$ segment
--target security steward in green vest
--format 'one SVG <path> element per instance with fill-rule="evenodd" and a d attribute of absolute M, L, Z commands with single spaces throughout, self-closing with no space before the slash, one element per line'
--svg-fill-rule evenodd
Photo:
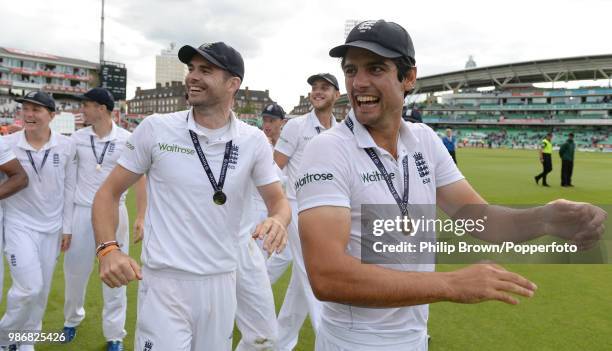
<path fill-rule="evenodd" d="M 536 184 L 539 184 L 539 180 L 542 179 L 542 185 L 546 187 L 550 187 L 547 183 L 546 178 L 547 174 L 552 171 L 552 157 L 551 159 L 552 151 L 552 145 L 551 141 L 553 136 L 550 131 L 542 141 L 541 147 L 539 151 L 540 161 L 543 166 L 543 172 L 534 177 Z"/>
<path fill-rule="evenodd" d="M 560 147 L 559 154 L 562 161 L 561 178 L 561 187 L 573 187 L 571 180 L 573 169 L 574 160 L 575 144 L 573 140 L 575 134 L 570 133 L 566 142 Z"/>

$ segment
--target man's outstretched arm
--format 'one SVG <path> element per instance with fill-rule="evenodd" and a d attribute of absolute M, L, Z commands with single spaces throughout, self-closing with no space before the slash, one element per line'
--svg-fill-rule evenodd
<path fill-rule="evenodd" d="M 604 232 L 604 223 L 608 214 L 600 208 L 590 204 L 561 200 L 556 200 L 545 205 L 524 209 L 515 209 L 501 206 L 489 205 L 470 185 L 465 179 L 437 188 L 437 205 L 452 218 L 475 219 L 487 218 L 483 230 L 470 232 L 474 237 L 490 242 L 498 243 L 506 241 L 522 242 L 534 239 L 544 235 L 551 235 L 570 241 L 575 244 L 581 249 L 588 249 L 595 245 L 601 238 Z"/>
<path fill-rule="evenodd" d="M 316 297 L 323 301 L 330 301 L 364 307 L 397 307 L 424 304 L 442 301 L 449 301 L 463 303 L 475 303 L 490 300 L 496 300 L 516 305 L 518 301 L 512 294 L 528 297 L 532 296 L 536 288 L 535 284 L 517 274 L 507 271 L 499 266 L 491 264 L 477 264 L 452 272 L 406 272 L 394 270 L 371 264 L 363 264 L 356 258 L 346 253 L 351 223 L 349 208 L 322 205 L 299 213 L 299 229 L 304 259 L 311 286 Z"/>

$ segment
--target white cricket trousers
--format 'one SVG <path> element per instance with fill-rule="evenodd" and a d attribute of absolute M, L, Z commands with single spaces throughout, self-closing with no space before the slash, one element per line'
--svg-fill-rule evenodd
<path fill-rule="evenodd" d="M 292 210 L 292 219 L 288 229 L 288 244 L 291 250 L 293 261 L 291 280 L 287 289 L 284 301 L 278 316 L 279 333 L 278 350 L 282 351 L 291 350 L 296 346 L 298 339 L 300 329 L 307 315 L 309 315 L 315 333 L 319 326 L 321 316 L 322 306 L 321 302 L 317 300 L 312 291 L 307 275 L 304 264 L 298 229 L 298 219 L 297 202 L 294 200 L 289 200 Z"/>
<path fill-rule="evenodd" d="M 60 247 L 60 232 L 43 233 L 30 230 L 19 224 L 9 223 L 5 224 L 5 251 L 12 279 L 12 284 L 7 294 L 7 304 L 6 311 L 0 322 L 0 328 L 3 332 L 14 331 L 34 331 L 42 329 L 42 319 L 45 311 L 52 278 Z M 10 343 L 3 336 L 0 345 L 6 345 Z"/>
<path fill-rule="evenodd" d="M 266 261 L 267 270 L 270 281 L 271 284 L 275 284 L 279 278 L 283 275 L 291 263 L 292 261 L 292 256 L 290 248 L 286 247 L 284 250 L 279 253 L 274 252 Z"/>
<path fill-rule="evenodd" d="M 337 327 L 323 321 L 317 331 L 315 345 L 315 351 L 420 351 L 428 351 L 428 345 L 427 331 L 416 331 L 412 333 L 404 335 L 401 338 L 386 336 L 382 333 L 360 331 Z"/>
<path fill-rule="evenodd" d="M 71 245 L 64 255 L 65 294 L 64 313 L 65 320 L 64 325 L 70 327 L 77 327 L 85 317 L 84 305 L 88 281 L 94 264 L 96 246 L 92 224 L 91 207 L 75 205 L 73 219 Z M 102 283 L 103 297 L 102 324 L 103 334 L 107 341 L 121 340 L 127 335 L 125 327 L 127 304 L 126 287 L 112 288 Z M 119 221 L 116 234 L 116 240 L 121 244 L 121 250 L 127 255 L 129 251 L 129 222 L 127 210 L 124 203 L 119 206 Z"/>
<path fill-rule="evenodd" d="M 220 351 L 231 350 L 233 333 L 234 319 L 236 312 L 236 272 L 225 273 L 206 276 L 198 276 L 153 270 L 145 266 L 143 270 L 143 280 L 139 283 L 135 350 L 153 350 L 192 351 L 211 350 Z"/>
<path fill-rule="evenodd" d="M 266 262 L 260 250 L 254 240 L 249 238 L 249 240 L 239 244 L 238 265 L 236 275 L 237 283 L 236 288 L 237 300 L 236 323 L 242 337 L 235 351 L 253 351 L 274 350 L 278 334 L 278 327 L 276 317 L 274 299 L 266 267 Z"/>

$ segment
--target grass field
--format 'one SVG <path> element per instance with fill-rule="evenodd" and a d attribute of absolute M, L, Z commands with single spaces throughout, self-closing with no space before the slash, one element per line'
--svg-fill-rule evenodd
<path fill-rule="evenodd" d="M 433 338 L 429 350 L 612 350 L 612 265 L 511 265 L 506 267 L 523 275 L 536 283 L 539 287 L 535 296 L 529 300 L 522 299 L 518 307 L 492 302 L 475 305 L 462 305 L 447 303 L 432 304 L 428 331 Z M 499 204 L 541 204 L 557 198 L 591 202 L 597 204 L 612 204 L 612 154 L 577 153 L 573 181 L 575 188 L 560 188 L 560 161 L 554 157 L 553 170 L 549 178 L 550 188 L 536 186 L 532 177 L 541 170 L 535 151 L 513 150 L 462 149 L 458 151 L 458 159 L 461 170 L 469 181 L 489 202 Z M 69 345 L 38 345 L 36 350 L 105 350 L 101 327 L 101 284 L 95 273 L 89 281 L 86 309 L 88 315 L 79 328 L 76 340 Z M 59 331 L 63 325 L 63 257 L 59 258 L 43 326 L 44 331 Z M 132 350 L 136 315 L 136 283 L 128 286 L 128 306 L 126 350 Z M 297 350 L 313 350 L 314 335 L 308 322 L 302 329 Z M 289 279 L 289 271 L 274 286 L 277 311 L 280 307 Z M 10 274 L 5 271 L 3 302 L 0 306 L 0 312 L 4 312 L 6 291 L 10 285 Z M 132 257 L 139 258 L 140 244 L 131 248 Z M 437 270 L 454 270 L 461 266 L 439 265 Z M 131 219 L 134 211 L 133 196 L 128 198 Z"/>

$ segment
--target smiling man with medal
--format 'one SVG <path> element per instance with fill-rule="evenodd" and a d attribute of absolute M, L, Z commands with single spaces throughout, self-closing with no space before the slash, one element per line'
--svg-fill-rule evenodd
<path fill-rule="evenodd" d="M 139 285 L 135 350 L 149 348 L 164 350 L 230 350 L 236 305 L 236 272 L 239 252 L 238 244 L 241 218 L 247 201 L 251 201 L 248 185 L 254 184 L 265 201 L 269 216 L 254 229 L 253 237 L 264 238 L 264 246 L 269 252 L 282 250 L 286 244 L 286 227 L 290 221 L 290 209 L 273 165 L 272 151 L 263 132 L 238 120 L 231 110 L 233 99 L 244 77 L 244 65 L 241 54 L 221 41 L 196 47 L 184 46 L 178 52 L 179 59 L 189 67 L 185 81 L 190 110 L 149 116 L 134 130 L 116 167 L 96 195 L 93 207 L 93 219 L 100 263 L 100 276 L 108 286 L 117 287 L 137 279 L 142 280 Z M 148 199 L 142 255 L 142 268 L 132 259 L 120 251 L 114 241 L 119 197 L 141 174 L 146 174 Z"/>
<path fill-rule="evenodd" d="M 94 88 L 79 97 L 82 101 L 82 116 L 87 127 L 78 130 L 71 136 L 76 148 L 77 158 L 77 183 L 75 195 L 75 203 L 72 227 L 73 235 L 70 248 L 64 255 L 65 298 L 64 309 L 64 334 L 68 343 L 76 337 L 77 328 L 85 317 L 84 305 L 88 280 L 93 268 L 96 245 L 94 239 L 91 214 L 91 208 L 95 194 L 115 166 L 120 156 L 126 149 L 126 143 L 131 133 L 115 124 L 112 118 L 112 113 L 115 103 L 112 95 L 106 88 Z M 125 287 L 113 289 L 103 284 L 103 300 L 102 324 L 103 334 L 107 342 L 107 350 L 112 351 L 121 350 L 123 339 L 126 335 L 125 325 L 127 305 L 126 291 Z M 142 240 L 146 202 L 145 178 L 142 177 L 135 186 L 137 203 L 137 216 L 134 222 L 134 243 Z M 125 205 L 126 193 L 121 196 L 119 210 L 119 223 L 116 234 L 116 239 L 123 252 L 128 253 L 130 244 L 129 239 L 129 223 L 128 212 Z"/>

